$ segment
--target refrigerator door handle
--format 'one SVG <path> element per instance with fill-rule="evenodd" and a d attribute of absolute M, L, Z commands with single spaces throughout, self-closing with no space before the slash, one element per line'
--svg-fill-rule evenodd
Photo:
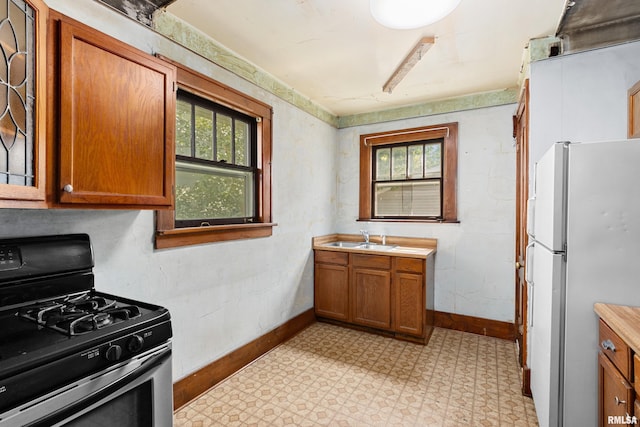
<path fill-rule="evenodd" d="M 526 231 L 529 236 L 535 237 L 535 204 L 536 200 L 535 196 L 531 197 L 527 200 L 527 218 Z"/>
<path fill-rule="evenodd" d="M 528 283 L 527 284 L 528 288 L 527 297 L 527 307 L 528 315 L 527 313 L 528 323 L 527 321 L 528 325 L 529 328 L 533 328 L 533 317 L 534 309 L 533 311 L 534 299 L 533 288 L 532 284 Z"/>
<path fill-rule="evenodd" d="M 534 285 L 533 278 L 533 251 L 532 249 L 535 245 L 535 241 L 533 241 L 527 245 L 525 251 L 525 272 L 526 274 L 525 279 L 528 284 Z"/>

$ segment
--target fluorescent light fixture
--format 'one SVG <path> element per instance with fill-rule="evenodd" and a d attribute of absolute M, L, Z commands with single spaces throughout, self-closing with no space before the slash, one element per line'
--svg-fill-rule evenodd
<path fill-rule="evenodd" d="M 383 91 L 386 92 L 391 93 L 395 87 L 417 63 L 435 42 L 435 37 L 423 37 L 410 52 L 396 69 L 383 87 Z"/>
<path fill-rule="evenodd" d="M 381 24 L 386 27 L 394 29 L 412 29 L 426 26 L 443 18 L 453 11 L 462 0 L 370 0 L 370 10 L 373 17 Z"/>

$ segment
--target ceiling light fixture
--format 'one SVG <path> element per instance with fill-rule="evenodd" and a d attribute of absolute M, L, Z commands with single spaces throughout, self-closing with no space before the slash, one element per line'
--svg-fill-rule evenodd
<path fill-rule="evenodd" d="M 453 11 L 462 0 L 370 0 L 370 11 L 375 20 L 384 26 L 394 29 L 412 29 L 426 26 L 443 18 Z"/>
<path fill-rule="evenodd" d="M 417 63 L 435 42 L 435 37 L 423 37 L 416 45 L 395 70 L 383 87 L 383 91 L 386 92 L 391 93 L 395 87 Z"/>

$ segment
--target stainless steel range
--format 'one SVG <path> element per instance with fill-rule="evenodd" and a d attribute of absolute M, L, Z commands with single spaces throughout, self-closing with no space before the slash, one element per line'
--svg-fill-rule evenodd
<path fill-rule="evenodd" d="M 0 426 L 155 426 L 172 426 L 171 327 L 169 312 L 163 307 L 102 293 L 94 289 L 93 256 L 89 236 L 85 234 L 33 237 L 0 241 Z"/>

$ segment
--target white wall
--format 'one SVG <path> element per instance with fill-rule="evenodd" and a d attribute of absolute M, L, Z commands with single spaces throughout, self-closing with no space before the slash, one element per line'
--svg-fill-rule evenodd
<path fill-rule="evenodd" d="M 530 158 L 531 164 L 535 163 L 554 142 L 563 141 L 577 142 L 616 139 L 625 139 L 627 135 L 627 90 L 640 79 L 640 41 L 617 46 L 543 60 L 531 64 L 530 97 Z"/>
<path fill-rule="evenodd" d="M 361 229 L 368 228 L 372 234 L 380 234 L 438 238 L 438 249 L 435 262 L 435 310 L 503 321 L 513 322 L 515 309 L 514 295 L 515 199 L 515 152 L 512 135 L 512 117 L 515 105 L 501 106 L 357 127 L 339 130 L 338 185 L 338 207 L 337 232 L 356 233 Z M 459 122 L 458 149 L 458 224 L 408 224 L 371 222 L 367 223 L 357 222 L 359 189 L 359 135 L 370 133 L 444 123 Z"/>
<path fill-rule="evenodd" d="M 48 0 L 50 6 L 74 18 L 148 52 L 160 52 L 273 106 L 273 218 L 278 224 L 272 237 L 157 251 L 153 250 L 154 216 L 152 211 L 66 210 L 24 210 L 0 209 L 0 238 L 32 235 L 79 232 L 89 233 L 95 250 L 96 289 L 165 306 L 171 311 L 174 334 L 174 380 L 185 376 L 273 329 L 313 306 L 313 272 L 311 237 L 334 232 L 336 174 L 336 130 L 285 102 L 226 72 L 136 23 L 91 0 L 74 1 Z"/>

